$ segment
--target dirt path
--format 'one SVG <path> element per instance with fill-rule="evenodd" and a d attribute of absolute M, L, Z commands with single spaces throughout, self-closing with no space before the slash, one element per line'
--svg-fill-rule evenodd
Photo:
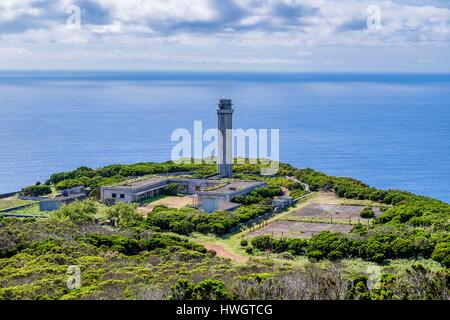
<path fill-rule="evenodd" d="M 246 257 L 240 256 L 230 252 L 222 245 L 219 244 L 205 243 L 204 246 L 207 250 L 211 250 L 216 252 L 217 256 L 230 259 L 236 262 L 243 263 L 247 262 L 248 260 Z"/>

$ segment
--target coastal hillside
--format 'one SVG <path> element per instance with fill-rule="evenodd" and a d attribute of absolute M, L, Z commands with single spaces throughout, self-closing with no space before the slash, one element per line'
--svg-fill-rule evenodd
<path fill-rule="evenodd" d="M 188 174 L 195 179 L 214 175 L 216 168 L 214 164 L 180 164 L 166 162 L 107 166 L 96 169 L 81 167 L 73 171 L 52 174 L 47 180 L 22 189 L 18 195 L 0 199 L 0 281 L 0 299 L 169 299 L 173 300 L 232 299 L 360 299 L 385 300 L 408 299 L 450 299 L 450 204 L 430 198 L 398 190 L 378 190 L 352 178 L 329 176 L 311 169 L 299 169 L 287 164 L 281 164 L 277 176 L 259 176 L 262 164 L 235 164 L 233 178 L 222 181 L 263 181 L 265 186 L 231 199 L 238 209 L 218 210 L 208 214 L 198 209 L 188 196 L 179 193 L 170 185 L 162 195 L 132 203 L 101 201 L 101 187 L 127 184 L 140 179 L 163 175 Z M 37 198 L 51 199 L 64 190 L 81 186 L 89 190 L 88 198 L 69 203 L 54 211 L 41 211 Z M 286 205 L 282 199 L 292 199 Z"/>

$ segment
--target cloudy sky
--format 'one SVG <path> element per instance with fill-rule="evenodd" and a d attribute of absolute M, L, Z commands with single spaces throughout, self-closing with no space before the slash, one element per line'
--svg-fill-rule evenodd
<path fill-rule="evenodd" d="M 343 71 L 354 72 L 371 71 L 450 72 L 450 0 L 341 0 L 105 0 L 0 0 L 0 69 L 95 70 L 160 70 L 297 71 Z"/>

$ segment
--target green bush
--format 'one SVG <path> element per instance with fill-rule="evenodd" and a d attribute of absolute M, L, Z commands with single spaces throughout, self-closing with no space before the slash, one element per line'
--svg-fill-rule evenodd
<path fill-rule="evenodd" d="M 137 211 L 137 204 L 130 204 L 121 202 L 116 205 L 107 209 L 106 211 L 106 215 L 108 219 L 118 218 L 119 226 L 135 226 L 144 219 Z"/>
<path fill-rule="evenodd" d="M 190 208 L 175 209 L 159 206 L 154 208 L 151 215 L 148 215 L 144 222 L 148 226 L 157 227 L 164 231 L 171 231 L 182 234 L 187 235 L 195 231 L 205 234 L 211 234 L 222 235 L 227 233 L 240 223 L 245 222 L 262 215 L 272 210 L 272 206 L 251 205 L 253 206 L 243 206 L 232 212 L 226 211 L 217 211 L 211 214 L 206 214 L 200 211 Z"/>
<path fill-rule="evenodd" d="M 360 214 L 361 218 L 370 219 L 375 217 L 375 214 L 372 208 L 373 207 L 365 207 Z"/>
<path fill-rule="evenodd" d="M 246 239 L 242 239 L 240 242 L 241 247 L 247 247 L 248 245 L 248 240 Z"/>
<path fill-rule="evenodd" d="M 23 188 L 19 193 L 19 195 L 25 196 L 34 197 L 44 196 L 52 193 L 51 187 L 47 185 L 43 185 L 39 184 L 40 185 L 31 186 Z"/>
<path fill-rule="evenodd" d="M 450 268 L 450 243 L 446 243 L 442 242 L 437 244 L 432 254 L 432 259 L 439 262 L 448 268 Z"/>
<path fill-rule="evenodd" d="M 268 250 L 273 248 L 273 242 L 274 238 L 268 235 L 260 235 L 262 236 L 257 236 L 252 239 L 251 242 L 252 246 L 258 249 L 259 250 Z"/>
<path fill-rule="evenodd" d="M 178 184 L 176 183 L 169 183 L 166 187 L 165 191 L 166 195 L 170 195 L 173 196 L 177 195 L 178 188 Z"/>
<path fill-rule="evenodd" d="M 295 189 L 297 190 L 293 190 L 290 192 L 290 196 L 295 199 L 299 198 L 307 194 L 308 192 L 302 189 Z"/>
<path fill-rule="evenodd" d="M 94 217 L 98 210 L 96 203 L 93 199 L 88 199 L 84 201 L 76 201 L 67 205 L 63 205 L 59 210 L 51 213 L 51 217 L 54 219 L 64 221 L 62 220 L 67 220 L 75 222 L 93 221 Z"/>
<path fill-rule="evenodd" d="M 270 198 L 274 198 L 274 197 L 282 195 L 282 190 L 280 187 L 276 186 L 271 186 L 273 187 L 268 187 L 260 188 L 256 189 L 249 194 L 245 196 L 240 196 L 233 198 L 233 202 L 239 203 L 245 205 L 250 205 L 259 203 L 265 199 Z"/>
<path fill-rule="evenodd" d="M 185 279 L 179 279 L 177 283 L 171 287 L 171 293 L 169 298 L 172 300 L 229 300 L 233 298 L 233 295 L 226 288 L 223 282 L 219 280 L 206 279 L 197 284 L 192 283 Z"/>

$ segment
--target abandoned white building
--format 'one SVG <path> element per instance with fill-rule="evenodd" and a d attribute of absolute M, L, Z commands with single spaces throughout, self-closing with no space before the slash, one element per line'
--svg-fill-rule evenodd
<path fill-rule="evenodd" d="M 254 181 L 228 181 L 218 180 L 198 179 L 179 177 L 152 176 L 145 178 L 133 180 L 115 186 L 105 187 L 101 187 L 101 200 L 106 201 L 113 198 L 115 202 L 139 202 L 156 196 L 160 194 L 164 194 L 168 185 L 173 183 L 178 185 L 177 193 L 189 195 L 196 195 L 198 208 L 209 213 L 218 210 L 233 210 L 240 205 L 231 202 L 232 199 L 238 196 L 247 194 L 256 189 L 266 186 L 266 182 Z"/>

